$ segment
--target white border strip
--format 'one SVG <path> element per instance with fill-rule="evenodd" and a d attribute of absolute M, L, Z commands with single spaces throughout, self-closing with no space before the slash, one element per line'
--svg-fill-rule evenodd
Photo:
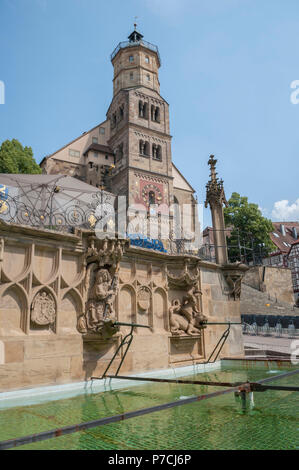
<path fill-rule="evenodd" d="M 149 382 L 136 381 L 121 379 L 107 379 L 73 383 L 19 390 L 0 393 L 0 410 L 15 407 L 25 406 L 38 404 L 50 401 L 65 399 L 85 394 L 91 394 L 121 389 L 144 384 Z M 140 372 L 131 375 L 148 378 L 155 377 L 175 378 L 197 374 L 221 369 L 221 362 L 220 360 L 212 364 L 197 364 L 175 368 L 163 369 Z"/>

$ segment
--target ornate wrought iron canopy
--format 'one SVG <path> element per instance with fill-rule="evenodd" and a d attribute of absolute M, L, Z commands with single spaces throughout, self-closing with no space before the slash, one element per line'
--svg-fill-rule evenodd
<path fill-rule="evenodd" d="M 9 223 L 17 223 L 37 227 L 49 228 L 59 230 L 67 230 L 73 227 L 84 227 L 89 228 L 94 227 L 97 221 L 107 214 L 103 214 L 103 206 L 107 212 L 113 206 L 115 196 L 67 175 L 38 175 L 16 174 L 0 174 L 0 219 Z"/>

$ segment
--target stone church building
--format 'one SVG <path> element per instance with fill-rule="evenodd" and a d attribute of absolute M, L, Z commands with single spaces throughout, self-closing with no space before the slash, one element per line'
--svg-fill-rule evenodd
<path fill-rule="evenodd" d="M 190 228 L 194 231 L 196 224 L 197 204 L 192 187 L 172 162 L 171 141 L 169 118 L 169 105 L 160 94 L 159 70 L 161 63 L 158 47 L 143 40 L 143 36 L 135 29 L 126 42 L 120 42 L 111 55 L 111 61 L 114 69 L 113 82 L 113 98 L 106 115 L 105 121 L 77 138 L 51 155 L 42 159 L 41 166 L 45 174 L 67 174 L 102 189 L 127 197 L 127 205 L 140 204 L 147 206 L 151 204 L 165 205 L 169 206 L 174 203 L 179 205 L 190 204 L 192 213 L 192 221 Z"/>

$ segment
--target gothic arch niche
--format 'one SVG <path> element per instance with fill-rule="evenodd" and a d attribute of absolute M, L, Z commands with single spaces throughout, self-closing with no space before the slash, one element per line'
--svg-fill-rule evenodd
<path fill-rule="evenodd" d="M 155 329 L 162 330 L 168 330 L 168 321 L 167 296 L 165 290 L 161 288 L 157 288 L 154 292 L 153 297 L 153 325 Z"/>
<path fill-rule="evenodd" d="M 118 309 L 119 315 L 119 321 L 131 323 L 136 321 L 136 296 L 135 291 L 132 287 L 128 285 L 124 285 L 121 289 L 119 295 Z"/>
<path fill-rule="evenodd" d="M 77 328 L 77 324 L 78 318 L 83 312 L 83 303 L 81 298 L 79 294 L 74 290 L 69 290 L 63 297 L 60 307 L 59 312 L 59 316 L 58 320 L 59 324 L 59 333 L 70 334 L 79 334 Z"/>
<path fill-rule="evenodd" d="M 35 247 L 34 264 L 34 274 L 37 280 L 42 284 L 48 283 L 53 279 L 57 272 L 58 268 L 58 251 L 54 249 L 50 249 L 40 246 Z"/>
<path fill-rule="evenodd" d="M 28 309 L 28 302 L 25 293 L 21 287 L 17 285 L 13 285 L 6 289 L 1 297 L 0 308 L 0 336 L 19 336 L 24 334 L 26 327 L 26 320 Z"/>
<path fill-rule="evenodd" d="M 3 272 L 7 278 L 15 282 L 16 282 L 26 275 L 26 272 L 29 266 L 30 260 L 29 248 L 24 246 L 20 245 L 9 244 L 5 243 L 4 248 Z M 12 256 L 15 262 L 11 263 Z"/>

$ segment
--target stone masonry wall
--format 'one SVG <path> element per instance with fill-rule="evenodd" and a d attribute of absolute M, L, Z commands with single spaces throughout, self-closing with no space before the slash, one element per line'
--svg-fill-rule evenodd
<path fill-rule="evenodd" d="M 293 291 L 291 269 L 268 266 L 255 266 L 248 270 L 243 280 L 243 283 L 260 291 L 268 294 L 269 298 L 287 303 L 293 306 L 294 304 L 294 295 Z"/>
<path fill-rule="evenodd" d="M 90 234 L 79 232 L 74 235 L 10 225 L 0 225 L 0 392 L 8 390 L 45 385 L 59 384 L 89 379 L 93 375 L 102 374 L 128 328 L 122 326 L 119 333 L 107 340 L 96 337 L 82 336 L 77 329 L 77 320 L 84 310 L 86 300 L 84 284 L 85 280 L 87 239 Z M 192 256 L 187 258 L 182 255 L 172 256 L 146 249 L 130 247 L 125 253 L 120 263 L 119 280 L 119 289 L 115 304 L 117 319 L 124 322 L 134 322 L 150 326 L 151 329 L 136 328 L 131 348 L 122 367 L 122 373 L 190 364 L 205 361 L 225 329 L 225 325 L 209 326 L 198 335 L 174 337 L 170 332 L 169 309 L 176 298 L 182 303 L 186 290 L 185 284 L 177 285 L 177 279 L 184 279 L 186 272 L 192 275 L 199 273 L 197 287 L 202 293 L 199 300 L 199 310 L 213 322 L 240 321 L 239 300 L 233 301 L 227 293 L 228 287 L 220 267 L 214 264 L 203 262 Z M 244 353 L 240 326 L 232 327 L 231 334 L 221 356 L 239 356 Z M 115 371 L 121 359 L 121 351 L 111 371 Z"/>

